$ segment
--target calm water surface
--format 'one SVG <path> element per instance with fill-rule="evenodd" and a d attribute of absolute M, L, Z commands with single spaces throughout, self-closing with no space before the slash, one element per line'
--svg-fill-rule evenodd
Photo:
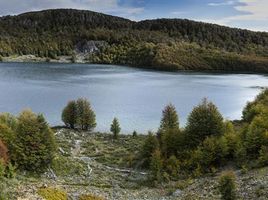
<path fill-rule="evenodd" d="M 268 77 L 263 75 L 241 74 L 217 74 L 174 72 L 158 72 L 131 68 L 119 66 L 103 65 L 63 64 L 57 64 L 47 63 L 41 64 L 19 63 L 0 63 L 0 112 L 9 112 L 16 114 L 25 108 L 30 108 L 35 112 L 39 112 L 43 113 L 51 125 L 61 125 L 61 111 L 68 101 L 80 97 L 85 97 L 90 100 L 97 116 L 97 130 L 102 131 L 108 131 L 112 120 L 115 116 L 119 118 L 122 128 L 125 133 L 129 133 L 135 130 L 145 133 L 148 130 L 156 130 L 159 124 L 162 108 L 167 104 L 171 102 L 175 105 L 179 114 L 181 124 L 185 125 L 187 116 L 194 106 L 198 104 L 203 97 L 207 97 L 211 100 L 216 103 L 225 118 L 232 119 L 241 119 L 241 112 L 247 101 L 253 100 L 260 91 L 259 87 L 263 87 L 268 86 Z"/>

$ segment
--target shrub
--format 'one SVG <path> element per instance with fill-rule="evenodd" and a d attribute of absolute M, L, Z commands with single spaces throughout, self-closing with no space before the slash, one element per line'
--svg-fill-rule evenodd
<path fill-rule="evenodd" d="M 156 149 L 159 149 L 159 143 L 155 135 L 153 135 L 150 131 L 148 135 L 149 136 L 147 136 L 142 148 L 141 154 L 143 161 L 143 166 L 145 167 L 149 167 L 151 157 L 153 152 L 155 152 Z"/>
<path fill-rule="evenodd" d="M 262 146 L 260 151 L 259 154 L 258 160 L 259 166 L 267 166 L 268 164 L 268 146 Z"/>
<path fill-rule="evenodd" d="M 79 196 L 79 200 L 104 200 L 104 198 L 96 196 L 92 194 L 88 194 L 84 195 L 81 195 Z"/>
<path fill-rule="evenodd" d="M 193 163 L 194 166 L 201 167 L 202 172 L 211 172 L 211 170 L 222 165 L 225 160 L 226 156 L 228 153 L 228 148 L 227 143 L 224 137 L 219 137 L 221 138 L 215 137 L 208 137 L 210 138 L 205 139 L 202 146 L 199 146 L 198 148 L 195 152 L 192 159 Z"/>
<path fill-rule="evenodd" d="M 5 174 L 5 165 L 3 160 L 1 158 L 0 161 L 0 178 L 4 176 Z"/>
<path fill-rule="evenodd" d="M 43 169 L 51 163 L 56 149 L 54 135 L 52 131 L 49 127 L 43 116 L 34 114 L 31 110 L 25 110 L 19 115 L 18 120 L 18 125 L 16 137 L 15 142 L 16 146 L 15 147 L 14 157 L 12 159 L 17 163 L 19 168 L 27 170 L 38 170 Z"/>
<path fill-rule="evenodd" d="M 187 141 L 192 148 L 197 146 L 207 137 L 213 135 L 222 135 L 224 131 L 223 117 L 222 116 L 219 112 L 217 108 L 212 102 L 208 102 L 207 99 L 204 99 L 201 104 L 194 108 L 190 115 L 189 115 L 186 127 L 186 131 Z"/>
<path fill-rule="evenodd" d="M 8 150 L 5 144 L 0 140 L 0 159 L 3 163 L 2 164 L 6 165 L 9 159 L 8 154 Z"/>
<path fill-rule="evenodd" d="M 70 101 L 64 109 L 62 113 L 62 120 L 65 124 L 67 126 L 70 128 L 74 129 L 77 123 L 77 106 L 75 101 Z"/>
<path fill-rule="evenodd" d="M 223 200 L 235 200 L 236 198 L 236 185 L 235 180 L 236 182 L 236 177 L 234 173 L 231 171 L 227 171 L 229 172 L 225 172 L 220 176 L 219 181 L 219 191 Z"/>
<path fill-rule="evenodd" d="M 67 193 L 64 191 L 58 189 L 52 188 L 42 188 L 38 190 L 38 194 L 46 200 L 67 200 Z"/>
<path fill-rule="evenodd" d="M 77 123 L 80 129 L 85 130 L 91 131 L 92 130 L 96 127 L 96 116 L 94 112 L 91 107 L 90 103 L 87 99 L 81 98 L 80 98 L 76 101 L 77 107 L 77 114 L 78 118 L 77 119 Z"/>
<path fill-rule="evenodd" d="M 151 158 L 150 165 L 151 179 L 155 181 L 160 182 L 162 178 L 162 171 L 163 165 L 163 161 L 161 157 L 161 153 L 159 149 L 158 149 L 154 151 Z"/>
<path fill-rule="evenodd" d="M 170 175 L 172 179 L 176 179 L 179 173 L 180 167 L 180 163 L 178 159 L 174 156 L 172 156 L 168 158 L 165 164 L 165 168 L 166 172 Z"/>
<path fill-rule="evenodd" d="M 114 139 L 118 139 L 119 135 L 119 134 L 121 130 L 119 122 L 117 118 L 114 118 L 110 128 L 110 130 L 113 134 Z"/>

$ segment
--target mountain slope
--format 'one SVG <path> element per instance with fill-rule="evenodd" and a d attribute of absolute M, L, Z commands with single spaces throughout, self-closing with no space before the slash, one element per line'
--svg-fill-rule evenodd
<path fill-rule="evenodd" d="M 75 55 L 79 53 L 86 53 L 84 58 L 87 62 L 96 63 L 120 64 L 143 67 L 148 67 L 161 69 L 206 70 L 252 71 L 264 72 L 268 72 L 268 33 L 256 32 L 187 20 L 177 19 L 166 19 L 148 20 L 137 22 L 122 18 L 89 11 L 66 9 L 59 9 L 27 13 L 16 16 L 6 16 L 0 18 L 0 56 L 4 57 L 14 55 L 26 55 L 31 54 L 41 57 L 48 57 L 56 60 L 59 56 L 73 56 L 72 60 L 75 61 Z M 83 52 L 83 48 L 87 50 Z"/>

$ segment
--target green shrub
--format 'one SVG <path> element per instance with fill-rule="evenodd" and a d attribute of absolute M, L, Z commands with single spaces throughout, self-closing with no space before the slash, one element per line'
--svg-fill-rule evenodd
<path fill-rule="evenodd" d="M 268 164 L 268 146 L 262 146 L 260 151 L 259 154 L 258 160 L 259 164 L 259 166 L 267 166 Z"/>
<path fill-rule="evenodd" d="M 151 180 L 157 181 L 155 182 L 160 182 L 162 179 L 162 175 L 163 161 L 161 157 L 161 153 L 160 150 L 155 150 L 155 152 L 153 152 L 151 159 L 150 166 L 151 178 L 150 176 Z"/>
<path fill-rule="evenodd" d="M 223 200 L 235 200 L 236 198 L 236 185 L 235 180 L 236 182 L 236 177 L 234 173 L 232 172 L 233 171 L 223 172 L 219 179 L 219 191 Z"/>
<path fill-rule="evenodd" d="M 5 167 L 4 162 L 1 158 L 0 160 L 0 178 L 3 177 L 4 177 L 5 173 Z"/>
<path fill-rule="evenodd" d="M 152 134 L 154 133 L 149 132 L 148 136 L 147 136 L 142 148 L 141 154 L 143 161 L 143 166 L 145 167 L 149 167 L 150 163 L 150 160 L 153 152 L 155 152 L 155 150 L 159 149 L 159 143 L 155 135 Z"/>
<path fill-rule="evenodd" d="M 45 168 L 50 165 L 53 159 L 56 148 L 55 140 L 54 138 L 54 134 L 50 128 L 42 115 L 35 115 L 31 110 L 26 110 L 21 113 L 18 118 L 18 125 L 16 133 L 14 156 L 12 158 L 14 162 L 18 165 L 18 167 L 25 170 L 34 171 L 38 170 L 39 171 Z"/>
<path fill-rule="evenodd" d="M 64 191 L 58 189 L 52 188 L 42 188 L 38 190 L 38 194 L 46 200 L 67 200 L 67 193 Z"/>
<path fill-rule="evenodd" d="M 81 195 L 79 196 L 79 200 L 104 200 L 104 198 L 96 196 L 92 194 L 88 194 L 84 195 Z"/>

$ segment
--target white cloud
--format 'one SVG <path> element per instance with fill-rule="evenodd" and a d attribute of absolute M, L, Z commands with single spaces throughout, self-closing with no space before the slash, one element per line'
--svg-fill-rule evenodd
<path fill-rule="evenodd" d="M 182 15 L 188 13 L 184 11 L 173 11 L 169 14 L 174 15 Z"/>
<path fill-rule="evenodd" d="M 223 6 L 234 5 L 235 3 L 235 1 L 224 1 L 226 2 L 222 2 L 218 3 L 212 2 L 207 5 L 211 6 Z"/>
<path fill-rule="evenodd" d="M 134 7 L 126 5 L 123 6 L 119 5 L 119 0 L 0 0 L 0 15 L 7 15 L 11 14 L 12 15 L 30 11 L 35 11 L 47 9 L 66 8 L 79 9 L 90 10 L 109 13 L 116 13 L 121 16 L 130 17 L 139 13 L 143 12 L 143 7 Z"/>
<path fill-rule="evenodd" d="M 209 22 L 210 23 L 214 23 L 222 25 L 246 28 L 257 31 L 268 31 L 267 21 L 268 19 L 268 0 L 237 0 L 236 2 L 232 1 L 234 6 L 232 7 L 239 13 L 236 15 L 231 16 L 220 18 L 222 19 L 199 19 L 199 21 Z M 229 1 L 229 4 L 231 4 L 231 0 L 224 3 L 227 4 Z"/>

